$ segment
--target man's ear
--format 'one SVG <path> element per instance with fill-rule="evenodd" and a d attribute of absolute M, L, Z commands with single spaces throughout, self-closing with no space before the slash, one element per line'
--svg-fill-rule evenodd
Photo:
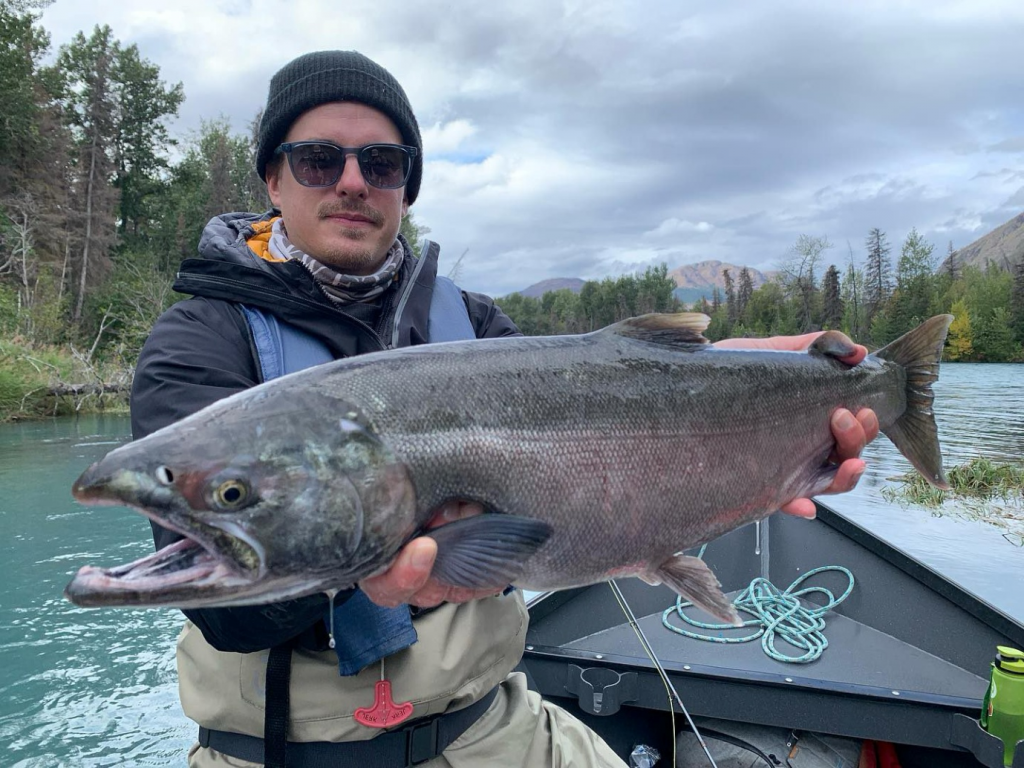
<path fill-rule="evenodd" d="M 266 170 L 266 186 L 269 198 L 275 208 L 280 209 L 280 174 L 281 164 L 277 161 L 272 164 L 268 163 Z"/>
<path fill-rule="evenodd" d="M 408 213 L 409 205 L 407 197 L 403 197 L 402 208 L 402 217 L 404 218 Z"/>

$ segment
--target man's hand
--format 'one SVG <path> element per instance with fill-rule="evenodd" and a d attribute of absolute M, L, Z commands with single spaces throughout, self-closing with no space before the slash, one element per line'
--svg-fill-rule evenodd
<path fill-rule="evenodd" d="M 443 602 L 460 603 L 497 594 L 503 590 L 474 590 L 449 587 L 429 578 L 437 551 L 436 543 L 432 538 L 420 536 L 404 546 L 395 561 L 387 571 L 362 581 L 359 586 L 374 603 L 392 608 L 404 603 L 421 607 L 433 607 Z M 469 502 L 452 502 L 441 507 L 428 524 L 428 529 L 484 512 L 481 505 Z"/>
<path fill-rule="evenodd" d="M 830 494 L 847 492 L 853 489 L 864 471 L 865 463 L 859 457 L 865 446 L 877 437 L 879 430 L 877 418 L 871 409 L 861 409 L 855 415 L 846 409 L 840 408 L 831 415 L 831 428 L 837 444 L 829 460 L 840 465 L 832 485 L 824 492 Z M 727 339 L 715 343 L 716 347 L 732 349 L 771 349 L 787 351 L 800 351 L 806 349 L 822 332 L 818 332 L 797 336 L 785 336 L 762 339 Z M 808 498 L 796 499 L 782 507 L 781 511 L 801 517 L 812 518 L 816 515 L 814 502 Z M 866 348 L 856 344 L 856 353 L 841 360 L 851 365 L 859 364 L 867 354 Z"/>

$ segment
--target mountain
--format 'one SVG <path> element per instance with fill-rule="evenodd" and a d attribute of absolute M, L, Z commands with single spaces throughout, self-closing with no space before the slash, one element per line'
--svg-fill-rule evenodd
<path fill-rule="evenodd" d="M 692 304 L 703 298 L 711 300 L 714 287 L 718 287 L 724 294 L 725 283 L 722 271 L 728 269 L 735 285 L 738 289 L 739 273 L 743 267 L 716 260 L 709 260 L 681 266 L 669 271 L 668 275 L 678 286 L 673 293 L 683 303 Z M 755 289 L 767 282 L 771 275 L 747 266 Z"/>
<path fill-rule="evenodd" d="M 579 293 L 585 281 L 578 278 L 551 278 L 532 284 L 527 288 L 518 292 L 523 296 L 530 298 L 540 298 L 546 292 L 568 289 L 575 293 Z"/>
<path fill-rule="evenodd" d="M 682 302 L 691 304 L 703 297 L 710 299 L 715 285 L 724 291 L 723 269 L 729 269 L 735 283 L 738 288 L 739 274 L 742 267 L 717 260 L 709 260 L 678 267 L 668 272 L 668 277 L 676 283 L 677 287 L 673 293 Z M 580 278 L 553 278 L 537 282 L 518 292 L 524 297 L 539 298 L 546 292 L 569 288 L 575 293 L 579 292 L 585 282 Z M 748 266 L 755 290 L 767 281 L 771 276 Z"/>
<path fill-rule="evenodd" d="M 739 274 L 743 267 L 716 260 L 708 260 L 700 262 L 681 266 L 669 271 L 668 276 L 673 279 L 679 288 L 705 288 L 709 290 L 716 286 L 723 290 L 725 285 L 722 273 L 723 269 L 729 269 L 735 285 L 738 285 Z M 747 267 L 752 279 L 755 290 L 769 280 L 769 276 L 751 267 Z"/>
<path fill-rule="evenodd" d="M 1010 271 L 1017 263 L 1024 261 L 1024 212 L 999 227 L 964 247 L 954 252 L 955 265 L 957 269 L 969 265 L 984 268 L 990 262 L 994 262 L 999 268 Z M 940 271 L 947 268 L 948 256 L 943 261 Z"/>

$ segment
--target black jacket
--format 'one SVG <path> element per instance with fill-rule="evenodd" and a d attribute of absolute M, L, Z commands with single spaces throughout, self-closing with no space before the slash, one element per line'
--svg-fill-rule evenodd
<path fill-rule="evenodd" d="M 412 276 L 414 262 L 407 257 L 397 283 L 374 303 L 356 304 L 340 309 L 327 298 L 306 267 L 296 261 L 274 261 L 257 254 L 265 249 L 273 216 L 235 213 L 215 218 L 207 225 L 199 245 L 200 258 L 184 260 L 173 288 L 194 298 L 175 304 L 158 319 L 139 356 L 131 398 L 132 435 L 137 440 L 224 397 L 260 383 L 261 377 L 251 333 L 237 303 L 260 307 L 323 341 L 337 359 L 391 347 L 397 299 Z M 184 611 L 212 646 L 221 651 L 249 652 L 272 647 L 294 639 L 305 648 L 326 648 L 326 633 L 322 622 L 328 603 L 325 595 L 316 595 L 271 605 Z M 397 346 L 425 343 L 428 315 L 437 263 L 437 246 L 422 255 L 425 260 L 401 314 L 397 335 Z M 485 295 L 462 292 L 478 339 L 519 334 L 511 320 Z M 153 531 L 157 549 L 182 537 L 154 524 Z"/>

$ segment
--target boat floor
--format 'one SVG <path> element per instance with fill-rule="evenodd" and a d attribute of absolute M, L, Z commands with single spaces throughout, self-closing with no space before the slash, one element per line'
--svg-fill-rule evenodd
<path fill-rule="evenodd" d="M 916 701 L 964 707 L 979 706 L 988 682 L 962 668 L 864 624 L 833 612 L 825 615 L 826 626 L 823 633 L 829 644 L 816 661 L 796 664 L 777 661 L 763 651 L 760 639 L 744 643 L 717 643 L 690 638 L 665 629 L 661 611 L 639 618 L 639 623 L 659 659 L 668 671 L 880 697 L 891 700 Z M 631 626 L 624 623 L 563 644 L 564 651 L 645 667 L 653 667 Z M 722 637 L 744 637 L 755 631 L 748 627 L 725 630 L 696 630 Z M 776 642 L 776 649 L 787 655 L 799 655 L 804 651 L 779 638 Z M 697 609 L 687 608 L 689 615 L 709 623 L 716 621 Z M 944 631 L 939 626 L 922 626 L 921 632 Z M 683 624 L 673 613 L 668 620 L 677 626 Z"/>

